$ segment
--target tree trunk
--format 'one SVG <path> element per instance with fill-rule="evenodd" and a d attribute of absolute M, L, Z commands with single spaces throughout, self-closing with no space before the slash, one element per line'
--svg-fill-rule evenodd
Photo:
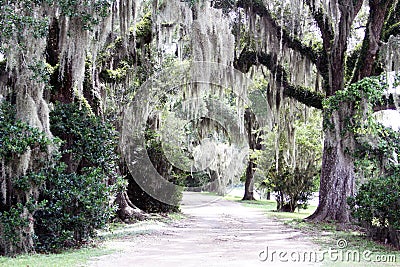
<path fill-rule="evenodd" d="M 346 122 L 352 118 L 354 114 L 354 107 L 352 103 L 340 103 L 339 108 L 330 115 L 324 114 L 325 117 L 330 116 L 328 125 L 325 125 L 324 145 L 320 183 L 319 205 L 316 211 L 308 218 L 317 221 L 335 221 L 338 223 L 346 223 L 350 222 L 350 212 L 346 199 L 354 194 L 355 181 L 354 176 L 354 159 L 351 154 L 354 150 L 354 136 L 350 131 L 346 129 Z M 333 46 L 324 47 L 328 51 L 329 87 L 326 92 L 328 97 L 332 96 L 338 91 L 344 89 L 345 83 L 345 54 L 347 50 L 347 42 L 350 32 L 350 26 L 361 7 L 362 1 L 358 1 L 353 9 L 347 7 L 354 5 L 348 0 L 339 4 L 341 15 L 338 30 L 333 40 Z"/>
<path fill-rule="evenodd" d="M 346 132 L 345 136 L 341 135 L 345 129 L 344 118 L 348 118 L 352 113 L 352 108 L 350 104 L 342 104 L 340 108 L 332 114 L 331 121 L 332 125 L 331 129 L 327 129 L 325 135 L 320 185 L 319 204 L 317 209 L 312 215 L 306 218 L 315 221 L 335 221 L 339 223 L 349 223 L 351 218 L 349 208 L 347 204 L 347 198 L 353 195 L 355 190 L 354 164 L 354 160 L 351 154 L 354 150 L 355 143 L 353 134 Z"/>
<path fill-rule="evenodd" d="M 38 147 L 29 147 L 21 153 L 14 153 L 11 159 L 7 160 L 1 159 L 0 189 L 0 213 L 14 211 L 19 214 L 18 219 L 10 218 L 4 218 L 0 223 L 0 254 L 9 255 L 32 252 L 34 249 L 34 223 L 33 216 L 34 210 L 28 209 L 28 205 L 37 201 L 39 193 L 40 186 L 33 183 L 25 190 L 18 190 L 14 183 L 20 177 L 39 171 L 44 162 L 50 161 L 46 156 L 46 152 L 41 152 Z M 13 100 L 9 101 L 16 107 L 16 119 L 22 121 L 28 125 L 36 128 L 50 138 L 52 137 L 49 128 L 49 109 L 47 104 L 43 97 L 44 85 L 36 80 L 30 78 L 30 72 L 28 68 L 29 63 L 35 62 L 41 58 L 40 55 L 31 54 L 21 55 L 18 54 L 18 59 L 23 59 L 27 62 L 18 62 L 9 72 L 10 77 L 13 77 L 14 81 L 12 84 L 4 84 L 0 80 L 0 95 L 6 95 L 6 100 L 10 95 Z M 51 151 L 50 146 L 47 151 Z M 19 203 L 21 207 L 17 206 Z"/>
<path fill-rule="evenodd" d="M 255 115 L 250 109 L 246 109 L 244 114 L 246 127 L 248 136 L 249 147 L 251 151 L 255 149 L 260 149 L 261 141 L 253 131 L 257 128 L 257 124 Z M 256 164 L 254 163 L 254 159 L 250 158 L 248 164 L 246 171 L 245 191 L 244 196 L 241 200 L 255 200 L 253 193 L 254 189 L 254 176 Z"/>
<path fill-rule="evenodd" d="M 246 170 L 245 192 L 243 197 L 242 200 L 255 200 L 253 193 L 254 187 L 254 172 L 255 164 L 252 159 L 250 159 Z"/>
<path fill-rule="evenodd" d="M 138 208 L 132 204 L 132 203 L 127 195 L 126 191 L 117 194 L 115 202 L 118 206 L 117 214 L 119 218 L 125 222 L 129 222 L 133 219 L 139 220 L 143 220 L 147 218 L 147 214 L 146 214 Z"/>

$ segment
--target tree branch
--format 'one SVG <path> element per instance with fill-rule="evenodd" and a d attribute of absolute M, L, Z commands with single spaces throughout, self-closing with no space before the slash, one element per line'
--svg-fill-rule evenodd
<path fill-rule="evenodd" d="M 396 35 L 400 34 L 400 24 L 399 20 L 400 14 L 400 1 L 397 1 L 397 4 L 395 4 L 391 7 L 387 13 L 386 17 L 383 31 L 381 40 L 386 43 L 391 35 Z"/>
<path fill-rule="evenodd" d="M 389 0 L 385 1 L 377 0 L 370 0 L 370 12 L 367 24 L 367 28 L 363 42 L 360 56 L 354 71 L 353 73 L 352 82 L 353 83 L 358 81 L 365 77 L 373 75 L 375 64 L 374 64 L 380 47 L 382 31 L 386 17 L 385 17 L 388 10 L 390 8 L 396 3 L 396 0 Z"/>
<path fill-rule="evenodd" d="M 245 48 L 240 54 L 239 58 L 235 59 L 234 66 L 237 69 L 245 73 L 249 71 L 250 67 L 254 65 L 261 64 L 265 66 L 276 76 L 276 80 L 283 88 L 283 92 L 284 96 L 293 98 L 302 103 L 310 107 L 313 107 L 318 109 L 322 109 L 322 101 L 324 97 L 320 94 L 311 91 L 311 89 L 302 86 L 298 86 L 291 84 L 288 80 L 288 76 L 286 72 L 282 66 L 277 63 L 276 56 L 262 52 L 249 51 Z"/>
<path fill-rule="evenodd" d="M 250 1 L 246 0 L 237 0 L 237 7 L 253 11 L 257 15 L 266 19 L 269 24 L 272 28 L 271 30 L 278 39 L 282 40 L 283 44 L 292 49 L 298 52 L 302 55 L 306 57 L 312 62 L 316 65 L 317 69 L 322 73 L 326 73 L 326 67 L 320 62 L 325 60 L 321 60 L 321 56 L 325 54 L 320 51 L 316 51 L 310 47 L 302 43 L 298 38 L 291 36 L 289 32 L 285 28 L 278 25 L 272 15 L 264 5 L 261 0 L 254 0 Z"/>
<path fill-rule="evenodd" d="M 323 46 L 325 51 L 329 51 L 331 48 L 332 42 L 331 42 L 334 38 L 334 30 L 332 26 L 332 21 L 331 21 L 322 7 L 320 7 L 317 9 L 315 8 L 314 1 L 308 0 L 304 1 L 310 9 L 312 15 L 320 30 L 322 36 L 323 42 Z"/>
<path fill-rule="evenodd" d="M 383 110 L 396 110 L 396 107 L 393 94 L 389 94 L 389 96 L 382 96 L 382 98 L 374 105 L 373 109 L 375 112 Z"/>

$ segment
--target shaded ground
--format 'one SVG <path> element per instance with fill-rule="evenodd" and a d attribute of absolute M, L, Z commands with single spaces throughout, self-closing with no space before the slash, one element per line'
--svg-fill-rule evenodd
<path fill-rule="evenodd" d="M 303 257 L 301 252 L 317 250 L 317 246 L 310 241 L 305 235 L 295 230 L 288 228 L 281 223 L 265 216 L 262 210 L 244 206 L 238 203 L 209 195 L 197 193 L 185 193 L 181 211 L 188 217 L 171 225 L 158 225 L 151 230 L 151 234 L 135 236 L 110 242 L 108 245 L 122 251 L 109 255 L 95 258 L 90 262 L 90 266 L 132 266 L 136 267 L 145 266 L 176 266 L 180 267 L 193 266 L 227 266 L 231 267 L 264 266 L 292 266 L 297 264 L 293 261 L 299 256 Z M 260 252 L 265 251 L 268 247 L 268 260 L 260 261 Z M 303 262 L 297 266 L 306 266 L 311 263 Z M 279 252 L 287 252 L 287 254 L 279 258 Z M 261 258 L 265 259 L 267 253 L 262 253 Z"/>

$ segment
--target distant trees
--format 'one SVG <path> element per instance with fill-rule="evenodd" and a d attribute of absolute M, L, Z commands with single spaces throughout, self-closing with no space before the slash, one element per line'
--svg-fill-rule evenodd
<path fill-rule="evenodd" d="M 316 190 L 316 183 L 319 179 L 319 174 L 321 166 L 322 142 L 322 120 L 320 112 L 312 109 L 307 111 L 303 108 L 296 111 L 289 112 L 289 104 L 287 103 L 286 108 L 281 110 L 282 121 L 272 131 L 264 130 L 261 136 L 263 149 L 254 151 L 252 155 L 257 165 L 257 184 L 263 184 L 266 190 L 274 193 L 277 203 L 277 210 L 293 212 L 296 208 L 304 208 L 312 195 L 312 192 Z M 288 137 L 289 134 L 293 134 L 293 138 Z M 289 126 L 292 131 L 287 131 Z"/>

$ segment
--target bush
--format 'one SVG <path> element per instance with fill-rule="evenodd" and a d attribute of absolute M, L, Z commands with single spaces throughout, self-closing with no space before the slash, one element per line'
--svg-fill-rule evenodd
<path fill-rule="evenodd" d="M 393 175 L 371 179 L 365 184 L 361 185 L 356 196 L 349 198 L 349 204 L 351 208 L 353 217 L 357 219 L 358 223 L 367 228 L 369 235 L 375 239 L 383 241 L 388 241 L 398 247 L 400 247 L 398 230 L 400 230 L 400 178 L 399 180 L 400 171 L 396 171 Z"/>
<path fill-rule="evenodd" d="M 8 161 L 14 156 L 21 155 L 29 149 L 39 148 L 42 151 L 46 151 L 47 147 L 52 141 L 42 132 L 37 128 L 33 127 L 22 121 L 16 119 L 16 113 L 15 106 L 11 105 L 11 103 L 7 101 L 2 101 L 0 104 L 0 158 L 4 159 Z"/>
<path fill-rule="evenodd" d="M 119 160 L 116 150 L 118 143 L 118 136 L 112 126 L 93 114 L 87 105 L 76 103 L 70 104 L 56 104 L 54 111 L 50 113 L 51 130 L 53 134 L 62 140 L 60 154 L 53 159 L 60 162 L 46 173 L 47 179 L 39 199 L 45 201 L 44 207 L 35 213 L 35 232 L 37 236 L 37 246 L 38 250 L 55 251 L 69 247 L 75 247 L 85 243 L 96 234 L 95 230 L 104 226 L 114 216 L 116 207 L 111 204 L 116 193 L 123 189 L 123 178 L 117 174 L 117 164 Z"/>
<path fill-rule="evenodd" d="M 277 204 L 276 210 L 286 212 L 293 212 L 297 209 L 306 209 L 308 205 L 308 201 L 312 198 L 312 193 L 315 186 L 314 182 L 317 172 L 316 170 L 307 170 L 296 168 L 293 170 L 287 167 L 280 167 L 280 169 L 277 173 L 273 168 L 270 172 L 267 180 L 271 183 L 272 187 L 272 191 L 276 192 L 275 196 Z"/>
<path fill-rule="evenodd" d="M 377 240 L 391 243 L 400 249 L 400 166 L 398 160 L 398 156 L 400 153 L 400 133 L 371 120 L 357 135 L 358 146 L 355 156 L 357 160 L 355 165 L 359 180 L 359 187 L 356 196 L 348 198 L 348 202 L 353 216 L 357 223 L 366 228 L 368 235 Z"/>
<path fill-rule="evenodd" d="M 46 201 L 46 205 L 41 209 L 35 213 L 35 232 L 38 237 L 37 249 L 42 250 L 49 250 L 53 251 L 62 248 L 80 246 L 96 235 L 95 230 L 104 227 L 111 217 L 114 215 L 115 207 L 109 204 L 112 197 L 116 192 L 116 187 L 106 185 L 107 177 L 103 171 L 99 168 L 88 168 L 83 170 L 82 174 L 64 172 L 65 168 L 61 166 L 53 172 L 49 179 L 47 188 L 43 191 L 42 196 Z"/>
<path fill-rule="evenodd" d="M 50 167 L 48 147 L 54 142 L 45 133 L 16 118 L 16 108 L 7 97 L 0 102 L 0 168 L 2 171 L 1 177 L 0 226 L 0 255 L 14 255 L 21 252 L 31 252 L 33 241 L 32 220 L 32 215 L 38 209 L 40 204 L 37 201 L 37 193 L 47 178 L 41 174 Z M 22 174 L 21 162 L 29 160 L 29 164 Z M 29 150 L 29 156 L 22 157 Z"/>

